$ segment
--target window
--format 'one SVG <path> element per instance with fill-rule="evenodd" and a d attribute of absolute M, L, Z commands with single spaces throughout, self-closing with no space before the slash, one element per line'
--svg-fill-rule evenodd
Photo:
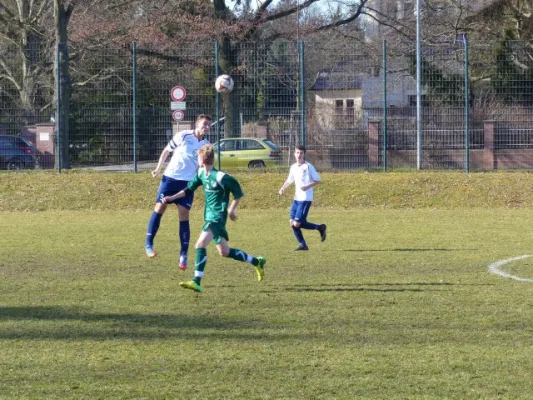
<path fill-rule="evenodd" d="M 352 127 L 355 121 L 355 99 L 350 99 L 340 100 L 340 99 L 335 101 L 335 124 L 336 128 Z"/>
<path fill-rule="evenodd" d="M 233 151 L 235 148 L 235 142 L 234 140 L 230 140 L 228 141 L 222 141 L 220 145 L 220 150 L 223 151 Z"/>
<path fill-rule="evenodd" d="M 241 149 L 244 150 L 258 150 L 263 149 L 263 146 L 258 142 L 254 140 L 243 140 Z"/>

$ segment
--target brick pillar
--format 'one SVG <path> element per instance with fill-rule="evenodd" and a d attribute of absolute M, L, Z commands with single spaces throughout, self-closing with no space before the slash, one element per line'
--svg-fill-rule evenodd
<path fill-rule="evenodd" d="M 483 169 L 491 169 L 491 170 L 496 168 L 496 160 L 494 154 L 495 125 L 495 121 L 484 121 L 484 142 L 483 159 L 482 163 Z"/>
<path fill-rule="evenodd" d="M 368 132 L 369 136 L 368 145 L 368 161 L 370 167 L 379 167 L 379 138 L 380 128 L 381 124 L 380 121 L 368 121 Z"/>

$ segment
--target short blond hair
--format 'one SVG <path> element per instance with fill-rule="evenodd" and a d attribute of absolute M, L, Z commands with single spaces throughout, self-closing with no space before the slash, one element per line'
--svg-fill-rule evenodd
<path fill-rule="evenodd" d="M 205 144 L 205 145 L 201 147 L 198 154 L 206 165 L 213 165 L 214 163 L 214 149 L 212 145 L 210 144 Z"/>
<path fill-rule="evenodd" d="M 202 120 L 206 120 L 210 122 L 212 121 L 212 119 L 211 115 L 207 114 L 201 114 L 197 116 L 196 122 L 198 122 Z"/>

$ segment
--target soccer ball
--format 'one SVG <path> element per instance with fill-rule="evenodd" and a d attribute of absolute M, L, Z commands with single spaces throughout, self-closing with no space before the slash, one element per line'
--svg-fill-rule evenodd
<path fill-rule="evenodd" d="M 234 84 L 234 82 L 231 76 L 225 74 L 217 77 L 215 84 L 215 88 L 217 92 L 222 93 L 229 93 L 233 90 Z"/>

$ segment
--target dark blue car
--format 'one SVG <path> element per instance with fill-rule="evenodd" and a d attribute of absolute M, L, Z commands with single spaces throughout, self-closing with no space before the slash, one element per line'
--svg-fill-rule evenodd
<path fill-rule="evenodd" d="M 35 149 L 30 143 L 18 136 L 0 135 L 0 169 L 16 170 L 21 169 L 32 169 L 40 167 L 35 155 Z"/>

